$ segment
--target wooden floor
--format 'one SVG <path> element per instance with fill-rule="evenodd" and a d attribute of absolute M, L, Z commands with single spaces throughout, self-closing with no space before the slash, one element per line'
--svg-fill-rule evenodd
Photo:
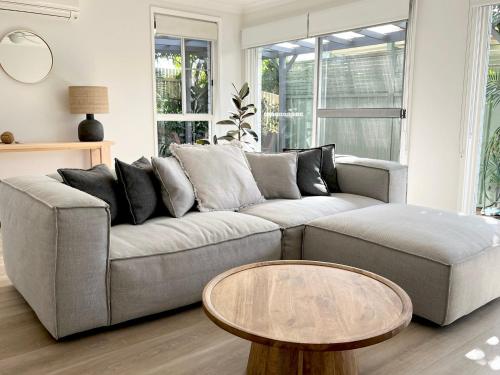
<path fill-rule="evenodd" d="M 244 374 L 250 344 L 223 331 L 206 318 L 199 305 L 110 328 L 102 329 L 57 342 L 46 332 L 30 308 L 12 286 L 5 275 L 0 247 L 0 374 L 170 374 L 174 375 L 195 374 L 219 375 Z M 415 320 L 403 333 L 381 344 L 357 351 L 361 374 L 387 375 L 486 374 L 500 373 L 500 301 L 495 301 L 449 327 L 441 328 Z"/>

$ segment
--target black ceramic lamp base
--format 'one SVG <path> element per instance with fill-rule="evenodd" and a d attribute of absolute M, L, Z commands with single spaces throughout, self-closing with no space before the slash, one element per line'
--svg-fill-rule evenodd
<path fill-rule="evenodd" d="M 81 142 L 98 142 L 103 141 L 104 137 L 104 133 L 103 126 L 99 121 L 95 120 L 93 114 L 87 114 L 86 119 L 81 122 L 78 127 L 78 137 Z"/>

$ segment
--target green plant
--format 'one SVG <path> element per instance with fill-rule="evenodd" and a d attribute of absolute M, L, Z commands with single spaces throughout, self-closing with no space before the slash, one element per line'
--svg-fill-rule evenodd
<path fill-rule="evenodd" d="M 498 214 L 498 206 L 500 199 L 500 127 L 493 132 L 490 138 L 486 141 L 481 164 L 481 175 L 480 184 L 482 212 L 487 213 Z M 490 122 L 492 110 L 500 103 L 500 72 L 490 69 L 488 73 L 488 79 L 486 87 L 486 99 L 490 114 L 488 118 Z M 500 19 L 500 13 L 496 13 L 497 23 Z M 488 129 L 485 134 L 489 133 Z M 487 128 L 489 129 L 489 122 Z"/>
<path fill-rule="evenodd" d="M 482 178 L 483 204 L 483 213 L 486 213 L 490 209 L 497 206 L 500 201 L 500 127 L 498 127 L 489 139 L 485 149 L 482 166 L 483 180 Z M 491 210 L 493 214 L 498 214 L 498 209 Z"/>
<path fill-rule="evenodd" d="M 228 131 L 225 136 L 217 138 L 229 141 L 237 140 L 241 141 L 246 135 L 250 135 L 256 143 L 258 140 L 258 136 L 256 132 L 251 129 L 251 125 L 245 120 L 256 114 L 257 110 L 254 104 L 243 104 L 249 93 L 249 88 L 248 83 L 244 83 L 239 91 L 233 83 L 233 85 L 235 92 L 232 96 L 232 102 L 236 112 L 230 112 L 229 119 L 217 122 L 218 125 L 228 125 L 235 126 L 236 129 Z M 243 142 L 250 143 L 244 140 L 243 140 Z"/>
<path fill-rule="evenodd" d="M 234 126 L 235 128 L 228 131 L 224 136 L 218 137 L 214 136 L 213 140 L 214 144 L 218 144 L 218 140 L 233 141 L 235 140 L 249 144 L 251 143 L 246 136 L 249 136 L 254 142 L 258 142 L 259 137 L 256 132 L 252 130 L 251 126 L 247 121 L 248 118 L 256 114 L 257 110 L 254 104 L 245 104 L 245 99 L 249 96 L 250 91 L 248 83 L 244 83 L 239 91 L 233 83 L 235 93 L 232 94 L 232 101 L 235 111 L 230 113 L 229 119 L 219 121 L 215 124 L 219 125 Z M 210 141 L 204 139 L 196 141 L 199 144 L 210 144 Z"/>

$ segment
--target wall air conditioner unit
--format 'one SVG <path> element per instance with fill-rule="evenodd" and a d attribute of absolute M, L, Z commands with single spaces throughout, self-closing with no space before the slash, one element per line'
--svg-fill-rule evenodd
<path fill-rule="evenodd" d="M 56 18 L 68 20 L 76 20 L 79 16 L 79 0 L 0 0 L 0 11 L 10 11 L 35 14 L 49 16 Z"/>

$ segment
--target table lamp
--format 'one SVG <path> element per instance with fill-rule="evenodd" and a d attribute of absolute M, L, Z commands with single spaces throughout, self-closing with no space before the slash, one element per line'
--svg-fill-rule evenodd
<path fill-rule="evenodd" d="M 69 95 L 70 113 L 75 114 L 86 114 L 86 119 L 81 122 L 78 127 L 78 137 L 81 142 L 96 142 L 104 140 L 104 132 L 102 124 L 94 118 L 94 114 L 109 113 L 108 92 L 107 87 L 95 86 L 69 86 Z"/>

